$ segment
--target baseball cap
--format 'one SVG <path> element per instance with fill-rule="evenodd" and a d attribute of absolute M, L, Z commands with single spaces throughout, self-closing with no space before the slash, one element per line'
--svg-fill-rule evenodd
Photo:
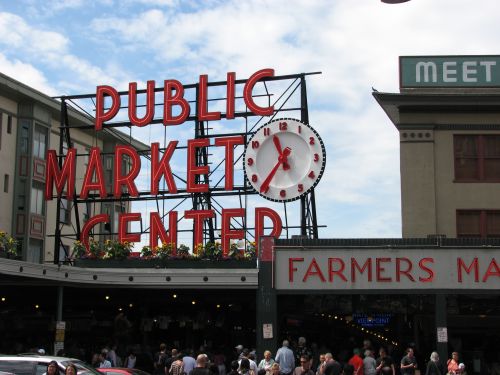
<path fill-rule="evenodd" d="M 243 345 L 240 344 L 236 346 L 235 349 L 242 350 L 244 348 Z"/>

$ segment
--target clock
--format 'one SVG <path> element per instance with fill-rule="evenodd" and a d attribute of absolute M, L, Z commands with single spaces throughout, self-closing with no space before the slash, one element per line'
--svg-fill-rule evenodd
<path fill-rule="evenodd" d="M 326 159 L 325 147 L 318 133 L 309 125 L 295 119 L 287 118 L 283 118 L 270 121 L 256 131 L 247 143 L 244 158 L 244 168 L 246 177 L 251 186 L 263 197 L 271 201 L 284 202 L 296 200 L 314 188 L 321 178 L 325 167 Z"/>

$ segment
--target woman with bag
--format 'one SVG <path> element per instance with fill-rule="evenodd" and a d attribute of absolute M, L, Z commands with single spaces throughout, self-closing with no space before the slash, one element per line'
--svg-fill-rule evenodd
<path fill-rule="evenodd" d="M 439 360 L 439 356 L 437 352 L 432 352 L 430 358 L 429 363 L 428 361 L 425 375 L 446 375 L 446 371 L 444 367 L 440 362 Z"/>

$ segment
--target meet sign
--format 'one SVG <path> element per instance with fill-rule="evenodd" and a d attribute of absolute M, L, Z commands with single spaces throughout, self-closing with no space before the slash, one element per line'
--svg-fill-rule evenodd
<path fill-rule="evenodd" d="M 399 56 L 400 82 L 400 88 L 449 88 L 456 87 L 477 88 L 500 87 L 500 55 L 473 55 L 469 56 Z"/>
<path fill-rule="evenodd" d="M 358 290 L 437 290 L 441 289 L 486 290 L 500 290 L 500 248 L 472 249 L 427 248 L 421 249 L 371 248 L 341 248 L 329 249 L 325 248 L 301 249 L 295 248 L 275 248 L 274 285 L 277 290 Z"/>

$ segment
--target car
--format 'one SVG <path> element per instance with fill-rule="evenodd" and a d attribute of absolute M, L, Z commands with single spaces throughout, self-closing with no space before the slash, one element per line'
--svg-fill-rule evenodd
<path fill-rule="evenodd" d="M 23 354 L 21 355 L 4 355 L 0 356 L 0 374 L 3 372 L 12 373 L 18 375 L 42 375 L 46 373 L 48 364 L 52 361 L 57 361 L 59 368 L 59 373 L 63 375 L 68 364 L 72 363 L 76 366 L 78 375 L 103 375 L 89 365 L 78 359 L 72 358 L 61 357 L 31 354 Z"/>
<path fill-rule="evenodd" d="M 100 368 L 96 369 L 102 374 L 109 375 L 150 375 L 150 374 L 144 371 L 138 369 L 132 368 Z"/>

